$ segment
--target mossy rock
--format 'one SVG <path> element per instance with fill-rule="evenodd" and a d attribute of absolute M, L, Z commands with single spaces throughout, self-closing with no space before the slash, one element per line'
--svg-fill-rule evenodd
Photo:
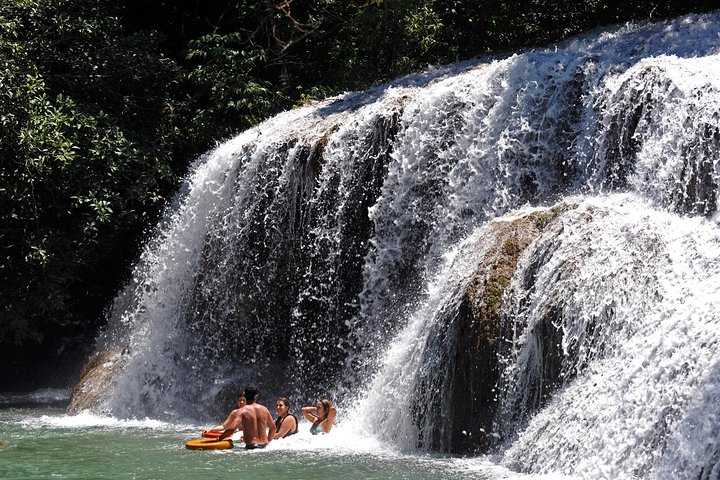
<path fill-rule="evenodd" d="M 573 209 L 573 205 L 561 204 L 550 209 L 534 211 L 520 216 L 514 215 L 506 220 L 501 218 L 488 224 L 489 234 L 494 237 L 492 245 L 479 260 L 477 269 L 465 288 L 454 326 L 457 342 L 456 347 L 454 377 L 447 382 L 451 386 L 450 445 L 442 449 L 455 453 L 476 453 L 489 451 L 496 442 L 493 421 L 497 404 L 497 388 L 499 380 L 499 368 L 497 359 L 501 317 L 505 292 L 513 277 L 522 254 L 537 237 L 566 211 Z"/>

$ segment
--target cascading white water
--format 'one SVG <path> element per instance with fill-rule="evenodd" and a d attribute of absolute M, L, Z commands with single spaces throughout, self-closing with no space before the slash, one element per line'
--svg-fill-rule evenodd
<path fill-rule="evenodd" d="M 133 281 L 116 300 L 108 329 L 99 340 L 99 349 L 122 350 L 121 367 L 104 408 L 115 415 L 204 418 L 218 394 L 231 395 L 244 384 L 262 382 L 267 391 L 286 394 L 294 389 L 290 381 L 307 380 L 317 368 L 336 361 L 341 340 L 330 338 L 336 319 L 328 312 L 348 308 L 345 290 L 362 279 L 359 270 L 353 278 L 352 264 L 362 260 L 366 240 L 353 238 L 363 217 L 368 214 L 356 205 L 373 201 L 372 184 L 384 176 L 385 129 L 393 129 L 394 108 L 402 104 L 404 88 L 383 93 L 382 101 L 372 102 L 369 95 L 346 99 L 338 109 L 332 102 L 288 112 L 222 145 L 199 161 L 180 196 L 136 266 Z M 349 279 L 336 285 L 333 280 L 343 274 Z M 328 317 L 312 317 L 314 310 L 322 310 Z M 216 416 L 223 406 L 219 405 L 209 413 Z"/>
<path fill-rule="evenodd" d="M 425 361 L 426 353 L 423 347 L 433 342 L 433 325 L 441 321 L 451 312 L 455 311 L 460 301 L 464 285 L 475 271 L 478 259 L 492 246 L 495 237 L 487 232 L 479 231 L 471 235 L 460 245 L 446 252 L 442 260 L 443 266 L 427 287 L 426 295 L 427 299 L 409 318 L 399 338 L 384 352 L 381 371 L 365 387 L 355 408 L 347 421 L 353 430 L 362 431 L 369 424 L 394 444 L 404 449 L 413 449 L 419 445 L 427 445 L 429 441 L 430 423 L 446 417 L 441 408 L 436 408 L 433 416 L 419 420 L 414 412 L 418 409 L 415 391 L 418 378 L 424 374 L 423 370 L 431 368 Z M 441 366 L 442 372 L 435 372 L 440 376 L 452 376 L 451 372 Z M 455 339 L 451 336 L 443 340 L 451 342 Z"/>
<path fill-rule="evenodd" d="M 712 478 L 717 462 L 718 372 L 713 363 L 718 302 L 717 224 L 684 215 L 716 216 L 720 178 L 720 15 L 714 14 L 596 34 L 550 49 L 533 51 L 490 62 L 474 61 L 442 68 L 282 114 L 224 144 L 200 160 L 137 266 L 132 283 L 118 298 L 99 348 L 125 350 L 105 408 L 117 416 L 206 418 L 208 405 L 249 381 L 259 383 L 268 396 L 289 393 L 299 401 L 327 391 L 344 394 L 346 411 L 374 424 L 378 435 L 404 448 L 446 448 L 442 434 L 431 442 L 429 430 L 447 420 L 443 406 L 435 416 L 417 415 L 415 402 L 438 397 L 437 390 L 417 400 L 423 388 L 438 389 L 438 374 L 453 379 L 443 362 L 454 338 L 443 327 L 458 304 L 463 286 L 492 235 L 492 224 L 516 208 L 549 206 L 570 197 L 577 204 L 527 249 L 505 296 L 496 443 L 501 461 L 526 471 L 566 471 L 590 477 Z"/>
<path fill-rule="evenodd" d="M 584 201 L 578 209 L 566 215 L 555 229 L 545 232 L 527 253 L 509 292 L 511 313 L 507 321 L 525 326 L 513 341 L 502 386 L 501 417 L 513 419 L 522 427 L 524 414 L 543 405 L 504 455 L 504 461 L 519 468 L 537 471 L 563 471 L 591 478 L 700 478 L 698 469 L 719 462 L 717 433 L 697 432 L 683 439 L 695 448 L 710 451 L 704 458 L 684 459 L 685 454 L 666 447 L 668 440 L 682 438 L 685 423 L 706 421 L 687 409 L 702 389 L 718 389 L 711 382 L 719 364 L 716 356 L 720 342 L 720 231 L 715 224 L 696 218 L 681 218 L 651 208 L 628 195 Z M 543 340 L 537 337 L 538 323 L 549 322 L 563 334 L 557 348 L 564 359 L 557 380 L 561 387 L 548 398 L 528 398 L 527 392 L 538 391 L 549 352 L 537 351 Z M 713 414 L 714 406 L 701 400 L 706 410 L 700 415 Z M 534 279 L 530 288 L 522 281 L 530 274 Z M 514 431 L 513 422 L 507 422 L 508 431 Z M 667 467 L 658 468 L 658 463 L 669 463 Z"/>

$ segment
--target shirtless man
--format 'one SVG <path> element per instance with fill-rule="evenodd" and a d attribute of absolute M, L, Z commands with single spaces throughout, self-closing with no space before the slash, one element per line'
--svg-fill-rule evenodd
<path fill-rule="evenodd" d="M 229 436 L 240 426 L 242 426 L 245 444 L 245 449 L 250 449 L 265 448 L 275 436 L 276 428 L 269 410 L 264 406 L 256 403 L 258 392 L 255 387 L 246 387 L 244 394 L 247 405 L 237 410 L 231 422 L 217 440 L 222 440 Z"/>

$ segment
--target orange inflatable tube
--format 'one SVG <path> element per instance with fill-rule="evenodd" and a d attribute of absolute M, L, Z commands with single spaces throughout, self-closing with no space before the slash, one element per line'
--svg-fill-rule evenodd
<path fill-rule="evenodd" d="M 221 434 L 223 432 L 219 432 L 206 430 L 207 431 L 203 431 L 201 434 L 202 437 L 211 438 L 218 438 Z"/>
<path fill-rule="evenodd" d="M 214 438 L 200 438 L 188 441 L 187 441 L 185 445 L 187 449 L 196 450 L 228 449 L 233 447 L 233 442 L 228 438 L 224 439 L 220 441 Z"/>

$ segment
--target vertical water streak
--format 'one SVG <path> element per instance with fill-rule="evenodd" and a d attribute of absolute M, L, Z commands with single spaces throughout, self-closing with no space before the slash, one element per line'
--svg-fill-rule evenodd
<path fill-rule="evenodd" d="M 328 137 L 322 152 L 323 165 L 316 190 L 308 202 L 311 213 L 307 234 L 302 240 L 305 260 L 292 313 L 291 325 L 294 333 L 289 343 L 294 353 L 297 390 L 318 396 L 337 390 L 344 379 L 338 375 L 345 370 L 348 345 L 346 338 L 349 331 L 349 323 L 359 309 L 358 295 L 362 289 L 363 260 L 369 250 L 369 239 L 373 232 L 373 226 L 368 217 L 368 209 L 375 204 L 385 178 L 391 145 L 397 130 L 398 119 L 402 112 L 409 93 L 402 89 L 389 89 L 383 99 L 356 111 Z"/>
<path fill-rule="evenodd" d="M 683 213 L 711 215 L 717 210 L 718 186 L 720 182 L 720 115 L 720 56 L 712 55 L 701 58 L 681 59 L 663 56 L 642 60 L 622 74 L 607 81 L 608 94 L 597 98 L 603 105 L 595 160 L 600 183 L 606 189 L 628 188 L 640 192 L 660 205 Z"/>
<path fill-rule="evenodd" d="M 425 362 L 425 348 L 437 340 L 429 336 L 434 333 L 432 326 L 439 321 L 445 321 L 457 307 L 462 293 L 462 286 L 477 267 L 476 257 L 491 245 L 491 238 L 483 239 L 480 232 L 455 249 L 450 249 L 446 252 L 440 272 L 427 287 L 424 301 L 410 317 L 407 323 L 386 351 L 379 370 L 363 390 L 356 393 L 353 410 L 348 413 L 346 422 L 354 429 L 362 431 L 367 424 L 373 425 L 373 432 L 402 449 L 410 450 L 429 445 L 430 423 L 443 419 L 444 412 L 434 404 L 434 415 L 422 417 L 423 424 L 418 424 L 416 414 L 417 402 L 432 399 L 434 391 L 428 391 L 420 398 L 415 398 L 417 380 L 428 366 Z M 453 338 L 442 339 L 451 344 Z M 442 350 L 435 349 L 436 354 L 442 355 Z M 427 389 L 439 387 L 427 385 Z"/>
<path fill-rule="evenodd" d="M 260 135 L 257 130 L 251 130 L 222 145 L 201 159 L 185 184 L 186 188 L 176 201 L 177 206 L 168 210 L 166 218 L 158 228 L 158 233 L 145 249 L 133 273 L 133 280 L 115 302 L 108 329 L 98 341 L 100 349 L 123 349 L 122 373 L 116 377 L 105 408 L 117 416 L 126 417 L 141 415 L 160 417 L 182 413 L 190 416 L 218 391 L 224 381 L 227 365 L 212 363 L 205 365 L 191 354 L 192 337 L 187 335 L 185 324 L 196 316 L 193 298 L 207 239 L 212 237 L 213 224 L 207 219 L 218 218 L 232 200 L 234 180 L 243 168 L 247 168 L 262 149 L 255 143 Z M 292 124 L 311 112 L 306 109 L 291 112 L 273 122 L 277 129 Z M 193 403 L 201 404 L 188 410 L 187 396 L 193 396 Z"/>
<path fill-rule="evenodd" d="M 134 271 L 133 282 L 116 301 L 114 310 L 117 321 L 110 324 L 110 328 L 101 339 L 102 348 L 122 348 L 124 352 L 123 362 L 126 369 L 131 370 L 142 366 L 138 377 L 116 379 L 118 394 L 112 397 L 107 408 L 116 415 L 132 415 L 137 409 L 137 405 L 156 404 L 167 388 L 163 384 L 163 374 L 168 356 L 180 355 L 184 348 L 184 339 L 176 329 L 176 323 L 183 315 L 183 311 L 192 282 L 201 246 L 201 240 L 206 228 L 205 217 L 213 211 L 218 200 L 227 196 L 227 190 L 224 186 L 224 178 L 234 170 L 232 161 L 238 159 L 235 148 L 215 153 L 217 161 L 201 164 L 192 175 L 195 181 L 188 183 L 191 187 L 181 199 L 175 214 L 166 220 L 160 229 L 162 233 L 151 242 L 143 253 L 143 258 Z M 153 389 L 145 388 L 145 384 L 153 384 Z M 127 393 L 135 398 L 126 398 Z"/>

